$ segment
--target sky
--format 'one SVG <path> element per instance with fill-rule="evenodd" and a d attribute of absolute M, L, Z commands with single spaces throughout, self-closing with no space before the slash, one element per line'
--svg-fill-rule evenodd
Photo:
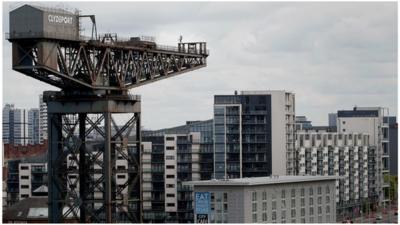
<path fill-rule="evenodd" d="M 70 2 L 62 4 L 47 2 L 39 5 L 66 8 L 78 8 L 82 14 L 95 14 L 98 32 L 103 33 L 111 32 L 123 37 L 137 36 L 141 35 L 154 36 L 158 44 L 176 45 L 181 34 L 184 42 L 206 41 L 210 52 L 207 62 L 208 67 L 133 89 L 129 93 L 142 95 L 142 123 L 145 129 L 156 129 L 177 126 L 189 120 L 203 120 L 212 118 L 213 104 L 213 96 L 217 94 L 233 94 L 235 90 L 284 90 L 296 93 L 296 115 L 304 115 L 316 125 L 328 125 L 328 113 L 357 106 L 379 106 L 389 108 L 390 115 L 397 116 L 397 3 L 351 2 L 318 3 L 262 2 L 177 2 L 173 3 L 115 2 Z M 46 90 L 59 90 L 56 88 L 11 70 L 11 44 L 3 38 L 3 103 L 14 103 L 17 108 L 37 108 L 39 103 L 38 95 Z M 9 26 L 8 11 L 22 4 L 18 3 L 3 3 L 3 33 L 8 32 Z"/>

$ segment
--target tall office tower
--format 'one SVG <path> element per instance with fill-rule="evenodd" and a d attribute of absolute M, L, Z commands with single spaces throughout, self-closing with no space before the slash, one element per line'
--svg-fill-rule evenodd
<path fill-rule="evenodd" d="M 397 176 L 398 170 L 398 143 L 398 125 L 395 116 L 391 116 L 383 118 L 388 122 L 389 126 L 389 144 L 390 170 L 390 174 L 393 175 Z"/>
<path fill-rule="evenodd" d="M 371 187 L 374 193 L 378 193 L 377 199 L 380 204 L 388 201 L 389 189 L 389 183 L 384 181 L 384 176 L 389 174 L 389 125 L 383 118 L 388 115 L 388 109 L 379 107 L 354 107 L 353 110 L 342 110 L 338 111 L 337 124 L 337 128 L 338 132 L 362 133 L 369 134 L 370 144 L 376 146 L 375 157 L 375 174 L 370 178 L 375 180 L 375 184 Z"/>
<path fill-rule="evenodd" d="M 375 173 L 374 153 L 375 147 L 369 145 L 369 135 L 360 133 L 344 133 L 310 130 L 299 130 L 296 135 L 296 151 L 298 155 L 299 166 L 298 171 L 298 175 L 320 175 L 324 176 L 333 175 L 342 177 L 336 183 L 336 202 L 339 216 L 344 216 L 349 215 L 359 209 L 365 204 L 372 198 L 377 195 L 369 187 L 373 186 L 374 180 L 369 177 Z"/>
<path fill-rule="evenodd" d="M 308 120 L 306 116 L 296 116 L 295 119 L 296 126 L 296 130 L 311 129 L 312 127 L 312 122 Z"/>
<path fill-rule="evenodd" d="M 142 136 L 142 144 L 143 148 L 142 161 L 142 171 L 143 221 L 146 222 L 193 222 L 192 191 L 188 186 L 182 186 L 182 182 L 203 179 L 211 179 L 213 162 L 212 139 L 212 120 L 205 121 L 190 121 L 185 125 L 172 128 L 153 131 L 143 131 Z"/>
<path fill-rule="evenodd" d="M 337 126 L 336 122 L 337 124 L 337 113 L 329 113 L 328 116 L 329 127 L 335 127 Z"/>
<path fill-rule="evenodd" d="M 29 144 L 33 144 L 32 145 L 41 143 L 40 142 L 39 127 L 39 109 L 32 109 L 28 110 L 28 130 Z"/>
<path fill-rule="evenodd" d="M 43 96 L 44 95 L 40 94 L 39 99 L 39 132 L 40 138 L 39 136 L 40 142 L 41 143 L 43 143 L 43 141 L 48 139 L 47 126 L 47 106 L 45 102 L 43 100 Z"/>
<path fill-rule="evenodd" d="M 215 95 L 214 101 L 214 178 L 218 179 L 227 178 L 253 177 L 266 176 L 273 174 L 279 175 L 294 174 L 296 165 L 294 160 L 295 142 L 294 138 L 295 128 L 295 94 L 283 91 L 242 91 L 239 96 L 236 91 L 234 95 Z"/>
<path fill-rule="evenodd" d="M 24 145 L 28 144 L 29 140 L 28 133 L 28 123 L 25 110 L 21 109 L 16 109 L 13 104 L 6 104 L 3 108 L 3 143 L 5 144 Z"/>

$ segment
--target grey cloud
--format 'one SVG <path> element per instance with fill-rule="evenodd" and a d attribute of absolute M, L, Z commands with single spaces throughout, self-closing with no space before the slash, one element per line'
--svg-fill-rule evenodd
<path fill-rule="evenodd" d="M 296 93 L 296 110 L 298 115 L 305 114 L 317 124 L 327 124 L 327 113 L 356 106 L 380 106 L 389 107 L 391 114 L 397 115 L 397 3 L 382 3 L 366 2 L 346 3 L 342 2 L 328 3 L 293 3 L 259 2 L 253 3 L 211 2 L 179 2 L 171 3 L 119 2 L 115 3 L 103 2 L 69 2 L 68 6 L 80 8 L 84 14 L 95 14 L 100 32 L 115 32 L 123 36 L 146 35 L 154 35 L 159 43 L 175 45 L 179 35 L 183 35 L 184 41 L 206 41 L 211 52 L 206 68 L 135 89 L 130 92 L 142 95 L 143 125 L 148 128 L 161 128 L 181 124 L 188 120 L 207 119 L 212 117 L 213 94 L 231 94 L 234 90 L 257 89 L 284 89 Z M 38 104 L 36 94 L 51 87 L 10 70 L 10 45 L 4 40 L 4 57 L 3 102 L 15 102 L 20 106 L 32 107 Z M 6 3 L 3 12 L 3 29 L 8 29 L 8 12 Z M 16 91 L 22 84 L 25 88 L 16 95 Z"/>

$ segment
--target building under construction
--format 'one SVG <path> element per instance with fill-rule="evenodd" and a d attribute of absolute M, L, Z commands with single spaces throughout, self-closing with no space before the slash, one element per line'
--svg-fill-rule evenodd
<path fill-rule="evenodd" d="M 176 47 L 164 46 L 155 43 L 153 38 L 136 37 L 124 39 L 115 34 L 98 35 L 95 16 L 59 9 L 53 9 L 29 5 L 24 5 L 10 12 L 10 31 L 7 37 L 12 44 L 12 69 L 61 89 L 58 91 L 44 92 L 44 100 L 47 104 L 49 145 L 48 154 L 48 193 L 49 223 L 60 222 L 73 218 L 81 222 L 142 222 L 141 157 L 142 151 L 140 123 L 141 113 L 141 103 L 140 96 L 127 94 L 129 89 L 204 67 L 208 53 L 205 42 L 179 43 Z M 82 19 L 90 19 L 92 26 L 92 37 L 81 37 L 81 23 Z M 89 140 L 88 136 L 97 136 L 102 138 Z"/>

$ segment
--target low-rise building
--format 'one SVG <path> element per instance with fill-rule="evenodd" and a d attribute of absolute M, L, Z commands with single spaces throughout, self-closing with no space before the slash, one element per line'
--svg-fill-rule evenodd
<path fill-rule="evenodd" d="M 194 201 L 195 209 L 195 220 L 200 219 L 204 222 L 215 223 L 321 223 L 336 223 L 335 182 L 340 177 L 332 176 L 271 176 L 269 177 L 241 178 L 237 179 L 215 180 L 184 182 L 184 185 L 193 186 L 193 190 L 196 197 Z M 202 194 L 207 197 L 199 198 Z"/>

